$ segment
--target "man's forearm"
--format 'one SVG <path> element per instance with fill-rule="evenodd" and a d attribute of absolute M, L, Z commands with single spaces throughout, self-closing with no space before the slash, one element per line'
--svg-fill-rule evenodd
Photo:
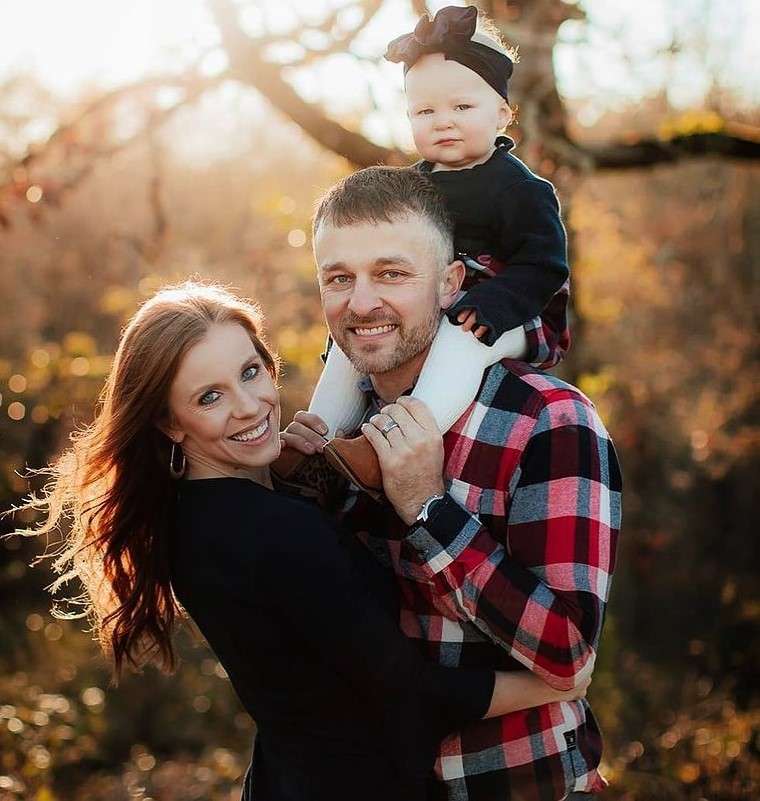
<path fill-rule="evenodd" d="M 593 639 L 584 636 L 580 627 L 582 614 L 579 609 L 571 609 L 559 595 L 534 572 L 510 557 L 503 545 L 495 540 L 479 520 L 448 494 L 436 507 L 427 524 L 413 527 L 403 544 L 417 553 L 419 565 L 430 579 L 440 599 L 456 617 L 469 620 L 520 663 L 557 690 L 570 690 L 582 683 L 589 674 L 595 653 Z"/>
<path fill-rule="evenodd" d="M 570 388 L 557 390 L 540 414 L 520 461 L 519 481 L 506 493 L 490 501 L 495 521 L 504 522 L 505 530 L 497 539 L 478 517 L 449 494 L 435 506 L 426 524 L 413 527 L 404 540 L 438 597 L 456 616 L 469 620 L 523 665 L 557 689 L 570 689 L 584 680 L 600 636 L 614 563 L 620 520 L 621 479 L 615 451 L 591 405 Z"/>

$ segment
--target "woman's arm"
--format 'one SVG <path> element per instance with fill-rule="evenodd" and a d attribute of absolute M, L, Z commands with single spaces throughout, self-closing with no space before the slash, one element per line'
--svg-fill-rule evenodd
<path fill-rule="evenodd" d="M 346 550 L 338 543 L 335 530 L 317 509 L 290 505 L 290 499 L 282 498 L 283 508 L 269 519 L 259 519 L 255 532 L 250 530 L 250 519 L 228 540 L 233 544 L 237 594 L 249 600 L 255 592 L 256 604 L 280 626 L 283 637 L 313 656 L 317 652 L 327 665 L 355 689 L 355 703 L 378 733 L 400 775 L 419 780 L 431 771 L 439 742 L 447 735 L 485 715 L 492 700 L 494 681 L 493 670 L 456 670 L 429 663 L 422 655 L 418 646 L 403 634 L 396 619 L 379 604 L 367 582 L 358 573 Z M 255 560 L 246 557 L 246 544 L 259 537 Z"/>
<path fill-rule="evenodd" d="M 494 689 L 490 705 L 485 718 L 497 717 L 521 710 L 549 703 L 564 701 L 572 701 L 585 698 L 587 689 L 591 682 L 591 674 L 580 683 L 578 687 L 571 690 L 563 691 L 554 689 L 528 670 L 512 672 L 496 672 Z"/>

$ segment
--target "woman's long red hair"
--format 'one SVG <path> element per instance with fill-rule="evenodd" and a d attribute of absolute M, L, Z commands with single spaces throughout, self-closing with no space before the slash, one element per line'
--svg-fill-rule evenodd
<path fill-rule="evenodd" d="M 46 518 L 38 527 L 20 532 L 28 536 L 61 532 L 59 547 L 39 558 L 52 557 L 54 570 L 60 575 L 49 588 L 53 593 L 72 580 L 80 580 L 84 591 L 67 602 L 75 606 L 67 611 L 53 608 L 58 617 L 89 617 L 100 643 L 113 660 L 116 681 L 126 663 L 137 669 L 152 661 L 169 671 L 177 664 L 171 636 L 179 610 L 170 582 L 168 536 L 174 518 L 177 489 L 169 471 L 171 442 L 159 427 L 169 422 L 168 393 L 184 354 L 203 338 L 211 325 L 234 322 L 245 328 L 269 371 L 276 377 L 279 365 L 261 335 L 261 316 L 257 306 L 214 284 L 190 282 L 160 290 L 139 309 L 124 329 L 111 370 L 102 393 L 99 412 L 91 426 L 72 435 L 72 445 L 45 473 L 51 477 L 41 496 L 31 498 L 24 506 L 41 510 Z"/>

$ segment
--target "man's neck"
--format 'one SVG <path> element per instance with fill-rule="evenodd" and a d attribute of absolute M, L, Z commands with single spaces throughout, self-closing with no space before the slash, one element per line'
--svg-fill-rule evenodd
<path fill-rule="evenodd" d="M 378 374 L 371 374 L 370 377 L 375 391 L 381 400 L 386 404 L 395 402 L 401 394 L 414 385 L 421 371 L 431 346 L 429 346 L 416 356 L 394 370 Z"/>

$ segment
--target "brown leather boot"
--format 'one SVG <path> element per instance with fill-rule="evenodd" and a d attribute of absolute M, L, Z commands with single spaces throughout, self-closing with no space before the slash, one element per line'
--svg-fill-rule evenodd
<path fill-rule="evenodd" d="M 280 456 L 270 466 L 273 481 L 275 488 L 287 491 L 316 501 L 320 507 L 329 511 L 335 510 L 344 496 L 346 485 L 344 473 L 333 468 L 323 454 L 319 453 L 305 455 L 294 449 L 283 447 Z"/>
<path fill-rule="evenodd" d="M 330 464 L 344 475 L 357 486 L 376 500 L 382 498 L 382 476 L 378 459 L 375 451 L 371 444 L 363 434 L 353 439 L 337 438 L 331 439 L 324 448 L 324 454 Z"/>
<path fill-rule="evenodd" d="M 276 460 L 270 465 L 270 469 L 273 474 L 282 481 L 286 481 L 292 477 L 298 470 L 309 456 L 298 451 L 283 444 L 280 454 Z"/>

